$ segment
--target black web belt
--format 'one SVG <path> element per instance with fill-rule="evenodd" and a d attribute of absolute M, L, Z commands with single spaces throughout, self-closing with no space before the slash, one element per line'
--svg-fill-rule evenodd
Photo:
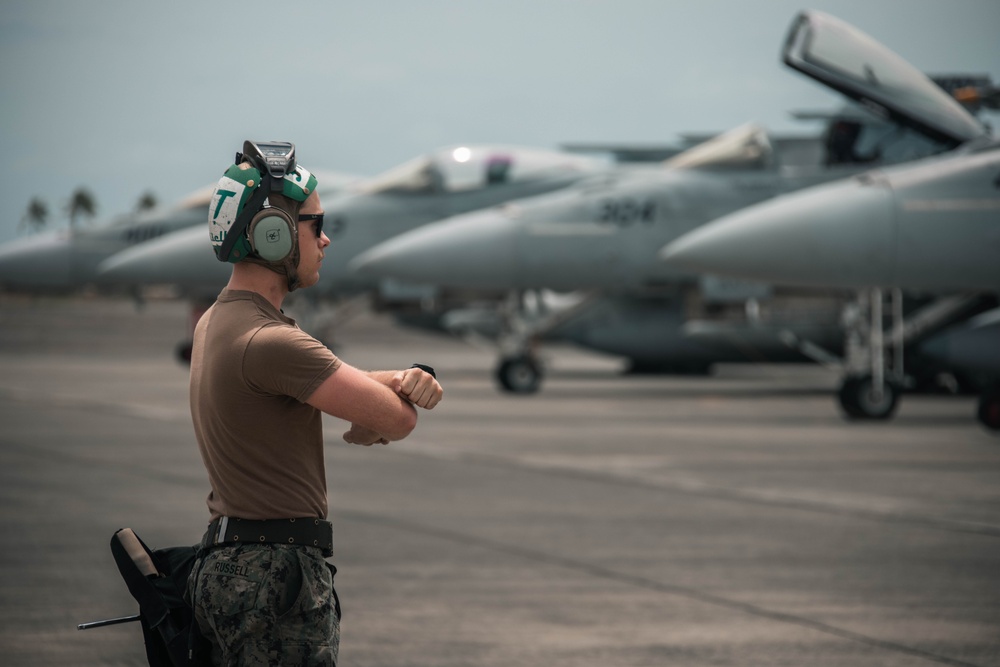
<path fill-rule="evenodd" d="M 331 557 L 333 553 L 333 523 L 313 517 L 265 520 L 253 520 L 230 517 L 221 517 L 211 522 L 201 542 L 202 548 L 232 544 L 285 544 L 321 548 L 324 557 Z"/>

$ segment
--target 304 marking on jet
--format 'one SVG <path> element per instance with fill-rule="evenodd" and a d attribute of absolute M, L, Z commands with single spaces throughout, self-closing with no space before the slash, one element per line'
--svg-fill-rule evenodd
<path fill-rule="evenodd" d="M 597 222 L 616 225 L 623 227 L 638 223 L 652 225 L 656 218 L 656 205 L 654 200 L 649 198 L 629 198 L 603 198 L 598 203 L 598 209 Z"/>

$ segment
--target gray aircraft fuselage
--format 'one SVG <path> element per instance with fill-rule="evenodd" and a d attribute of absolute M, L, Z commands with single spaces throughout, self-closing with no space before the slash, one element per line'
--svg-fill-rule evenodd
<path fill-rule="evenodd" d="M 601 289 L 620 291 L 657 286 L 683 278 L 694 279 L 692 272 L 675 270 L 659 261 L 658 251 L 664 244 L 720 216 L 789 191 L 859 171 L 855 165 L 807 171 L 793 174 L 773 169 L 738 171 L 660 168 L 633 168 L 594 178 L 565 190 L 443 220 L 394 238 L 358 258 L 354 265 L 360 272 L 414 282 L 446 286 L 497 289 L 551 288 L 556 290 Z"/>
<path fill-rule="evenodd" d="M 332 226 L 331 243 L 326 252 L 319 286 L 322 291 L 338 290 L 351 291 L 370 289 L 377 285 L 377 281 L 349 270 L 347 265 L 356 256 L 386 240 L 427 224 L 508 201 L 564 188 L 577 180 L 578 176 L 545 179 L 520 183 L 499 184 L 485 188 L 451 193 L 446 196 L 428 196 L 422 193 L 389 192 L 348 196 L 327 208 L 327 218 Z"/>
<path fill-rule="evenodd" d="M 783 285 L 841 288 L 889 287 L 940 292 L 963 290 L 1000 291 L 1000 144 L 986 148 L 959 152 L 910 164 L 869 172 L 850 179 L 807 190 L 737 212 L 689 234 L 663 250 L 666 264 L 689 270 L 736 276 Z"/>
<path fill-rule="evenodd" d="M 979 315 L 928 340 L 921 345 L 921 352 L 950 366 L 961 368 L 968 372 L 988 374 L 995 378 L 1000 376 L 1000 308 Z"/>
<path fill-rule="evenodd" d="M 825 154 L 817 168 L 786 169 L 780 159 L 748 169 L 717 169 L 679 155 L 670 161 L 681 168 L 619 173 L 614 178 L 596 179 L 559 193 L 437 223 L 396 238 L 369 251 L 353 262 L 358 271 L 426 284 L 497 289 L 551 288 L 565 290 L 598 289 L 619 295 L 653 293 L 652 288 L 693 282 L 704 267 L 661 264 L 660 247 L 718 218 L 804 188 L 845 177 L 877 165 L 913 161 L 948 150 L 983 135 L 983 127 L 937 85 L 880 44 L 845 23 L 820 12 L 802 12 L 795 20 L 784 44 L 785 63 L 860 102 L 878 121 L 875 133 L 865 118 L 830 118 L 823 144 Z M 676 334 L 684 319 L 664 311 L 686 308 L 677 298 L 664 305 L 647 298 L 645 308 L 654 308 L 654 315 L 621 303 L 600 334 L 577 327 L 574 339 L 596 349 L 646 350 L 659 338 L 664 357 L 691 354 L 692 330 Z M 768 256 L 771 263 L 808 266 L 812 259 L 807 253 L 784 248 Z M 736 344 L 764 332 L 768 343 L 779 342 L 781 331 L 753 325 L 732 333 Z M 699 342 L 723 342 L 725 331 L 708 327 L 698 338 Z M 877 257 L 861 256 L 859 262 L 866 271 Z M 806 219 L 823 215 L 814 208 L 800 212 Z M 841 202 L 827 200 L 823 205 L 835 209 Z M 832 322 L 822 331 L 835 331 L 840 323 Z M 739 254 L 739 243 L 727 246 Z"/>
<path fill-rule="evenodd" d="M 186 197 L 175 205 L 135 214 L 121 216 L 109 224 L 97 226 L 79 226 L 74 229 L 49 232 L 16 240 L 0 245 L 0 284 L 24 291 L 70 291 L 89 284 L 114 287 L 121 284 L 112 276 L 103 274 L 99 267 L 108 258 L 197 226 L 203 229 L 208 219 L 208 208 L 213 186 L 207 186 Z M 317 172 L 329 193 L 343 191 L 347 185 L 358 180 L 356 176 L 330 171 Z"/>
<path fill-rule="evenodd" d="M 712 364 L 755 362 L 778 363 L 810 363 L 816 361 L 782 339 L 782 332 L 790 332 L 832 353 L 839 353 L 843 342 L 838 322 L 839 303 L 831 300 L 825 308 L 797 309 L 781 296 L 772 298 L 767 304 L 783 303 L 786 311 L 772 310 L 766 322 L 759 326 L 748 326 L 744 321 L 722 322 L 692 321 L 680 294 L 656 296 L 635 296 L 617 294 L 602 296 L 584 311 L 551 331 L 545 338 L 569 341 L 585 348 L 628 358 L 634 370 L 677 372 L 705 372 Z"/>
<path fill-rule="evenodd" d="M 377 280 L 348 271 L 347 263 L 361 252 L 400 233 L 442 218 L 514 199 L 562 188 L 602 169 L 600 161 L 570 155 L 567 169 L 560 167 L 506 182 L 485 183 L 480 186 L 446 190 L 432 185 L 408 190 L 404 188 L 354 192 L 322 200 L 325 213 L 324 231 L 330 238 L 315 295 L 328 295 L 358 292 L 377 287 Z M 208 243 L 206 230 L 184 230 L 114 257 L 103 265 L 103 272 L 110 279 L 122 282 L 145 283 L 170 283 L 204 291 L 216 291 L 224 285 L 230 273 L 229 266 L 216 260 Z M 518 153 L 506 152 L 516 158 Z"/>
<path fill-rule="evenodd" d="M 598 290 L 605 295 L 545 335 L 631 359 L 633 368 L 677 372 L 702 372 L 716 362 L 807 362 L 813 360 L 780 337 L 785 329 L 835 352 L 841 343 L 837 317 L 819 320 L 798 316 L 757 326 L 712 327 L 695 331 L 684 327 L 691 320 L 680 284 L 695 284 L 697 275 L 665 267 L 656 254 L 663 244 L 721 215 L 787 191 L 859 171 L 857 164 L 828 167 L 721 169 L 659 167 L 623 167 L 560 191 L 442 220 L 396 237 L 359 256 L 351 265 L 368 274 L 420 284 L 488 290 L 533 289 Z"/>
<path fill-rule="evenodd" d="M 942 141 L 947 152 L 892 167 L 876 169 L 852 178 L 803 191 L 743 210 L 694 231 L 663 249 L 662 256 L 669 266 L 766 281 L 784 285 L 856 289 L 887 287 L 929 291 L 1000 290 L 1000 147 L 984 126 L 939 87 L 905 61 L 853 27 L 821 12 L 800 13 L 786 42 L 784 57 L 787 64 L 852 98 L 857 99 L 928 138 Z"/>
<path fill-rule="evenodd" d="M 48 232 L 8 242 L 0 246 L 0 284 L 24 290 L 70 290 L 89 283 L 104 284 L 97 268 L 102 261 L 118 252 L 206 220 L 208 207 L 207 203 L 198 206 L 125 217 L 108 225 L 97 227 L 79 227 L 75 229 Z"/>

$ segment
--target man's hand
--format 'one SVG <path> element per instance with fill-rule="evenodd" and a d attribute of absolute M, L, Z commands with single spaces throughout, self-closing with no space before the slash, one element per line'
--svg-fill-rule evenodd
<path fill-rule="evenodd" d="M 443 389 L 433 376 L 419 368 L 411 368 L 406 370 L 397 372 L 392 378 L 390 386 L 396 393 L 405 398 L 416 406 L 430 410 L 439 403 L 443 395 Z"/>
<path fill-rule="evenodd" d="M 375 444 L 387 445 L 389 441 L 378 433 L 370 429 L 352 423 L 351 429 L 344 433 L 343 438 L 347 443 L 367 446 Z"/>

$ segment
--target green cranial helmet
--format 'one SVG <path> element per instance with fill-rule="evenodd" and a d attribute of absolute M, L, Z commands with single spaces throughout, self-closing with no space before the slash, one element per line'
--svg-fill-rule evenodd
<path fill-rule="evenodd" d="M 284 267 L 294 269 L 298 262 L 297 243 L 297 218 L 300 205 L 316 190 L 317 178 L 294 160 L 295 145 L 285 142 L 259 142 L 245 141 L 243 153 L 237 153 L 236 162 L 228 168 L 216 187 L 209 206 L 209 233 L 218 260 L 234 263 L 249 259 L 268 264 L 273 268 Z"/>

